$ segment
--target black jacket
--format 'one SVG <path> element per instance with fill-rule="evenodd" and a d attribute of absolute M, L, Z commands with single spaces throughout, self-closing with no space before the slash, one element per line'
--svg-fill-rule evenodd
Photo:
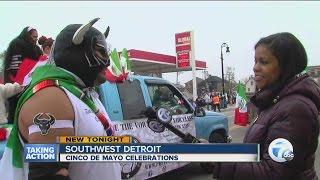
<path fill-rule="evenodd" d="M 314 180 L 318 179 L 314 168 L 315 154 L 318 145 L 319 127 L 320 89 L 318 85 L 306 74 L 295 79 L 288 84 L 274 97 L 270 97 L 270 93 L 266 92 L 260 92 L 255 95 L 252 100 L 258 107 L 260 112 L 257 119 L 248 130 L 244 139 L 244 143 L 256 143 L 260 144 L 260 162 L 254 163 L 224 163 L 218 164 L 213 175 L 220 179 L 237 180 Z M 272 160 L 268 152 L 268 148 L 271 142 L 278 138 L 285 138 L 292 144 L 293 148 L 294 158 L 290 161 L 280 163 Z"/>
<path fill-rule="evenodd" d="M 43 53 L 42 52 L 39 46 L 35 45 L 32 44 L 28 38 L 28 27 L 27 27 L 23 29 L 23 30 L 18 37 L 17 37 L 10 42 L 9 46 L 6 51 L 6 54 L 4 64 L 4 81 L 5 83 L 10 82 L 12 83 L 11 77 L 14 77 L 22 62 L 24 58 L 28 58 L 34 60 L 38 60 L 39 56 Z"/>

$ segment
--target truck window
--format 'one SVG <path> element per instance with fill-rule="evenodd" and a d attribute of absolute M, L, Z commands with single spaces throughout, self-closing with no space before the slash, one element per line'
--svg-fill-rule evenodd
<path fill-rule="evenodd" d="M 152 105 L 156 108 L 161 107 L 165 107 L 172 110 L 177 114 L 183 114 L 192 113 L 191 107 L 190 107 L 186 101 L 178 91 L 172 86 L 168 84 L 153 84 L 149 83 L 147 84 L 151 102 L 152 100 Z"/>
<path fill-rule="evenodd" d="M 118 83 L 117 85 L 121 104 L 123 112 L 123 119 L 126 120 L 137 119 L 145 117 L 144 113 L 146 108 L 146 106 L 139 81 L 138 80 L 135 80 L 131 81 L 126 81 L 123 83 Z"/>

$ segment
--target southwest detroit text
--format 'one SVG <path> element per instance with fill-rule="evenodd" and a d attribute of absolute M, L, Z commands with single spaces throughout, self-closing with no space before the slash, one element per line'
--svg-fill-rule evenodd
<path fill-rule="evenodd" d="M 59 153 L 160 153 L 161 151 L 161 146 L 145 145 L 147 146 L 129 146 L 123 145 L 125 146 L 111 145 L 66 145 L 64 151 Z"/>

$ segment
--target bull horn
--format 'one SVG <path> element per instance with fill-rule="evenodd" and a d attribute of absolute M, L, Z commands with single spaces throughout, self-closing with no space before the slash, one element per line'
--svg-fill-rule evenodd
<path fill-rule="evenodd" d="M 50 114 L 46 114 L 50 117 L 49 123 L 50 125 L 54 124 L 55 120 L 55 117 Z"/>
<path fill-rule="evenodd" d="M 110 29 L 110 27 L 108 26 L 104 34 L 106 40 L 107 36 L 108 37 Z"/>
<path fill-rule="evenodd" d="M 75 33 L 72 40 L 73 44 L 77 45 L 81 44 L 84 38 L 84 36 L 86 33 L 94 23 L 98 21 L 101 18 L 96 18 L 92 20 L 89 23 L 85 24 L 82 25 Z"/>
<path fill-rule="evenodd" d="M 39 118 L 41 117 L 42 113 L 38 113 L 33 119 L 34 124 L 39 125 L 40 123 L 40 119 Z"/>

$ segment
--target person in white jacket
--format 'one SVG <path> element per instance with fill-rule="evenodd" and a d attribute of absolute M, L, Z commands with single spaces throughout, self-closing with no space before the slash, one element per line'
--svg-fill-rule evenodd
<path fill-rule="evenodd" d="M 4 84 L 0 84 L 0 124 L 6 124 L 8 121 L 7 116 L 7 112 L 5 104 L 7 99 L 17 94 L 23 90 L 23 86 L 22 86 L 17 83 L 8 83 Z"/>

